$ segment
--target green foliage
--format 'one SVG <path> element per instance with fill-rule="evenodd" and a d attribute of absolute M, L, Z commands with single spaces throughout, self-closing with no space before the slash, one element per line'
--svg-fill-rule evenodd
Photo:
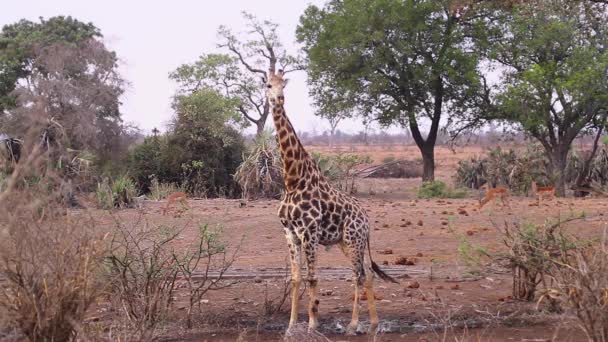
<path fill-rule="evenodd" d="M 563 222 L 559 221 L 555 223 L 548 222 L 543 225 L 525 224 L 516 223 L 511 226 L 505 223 L 503 231 L 504 237 L 503 242 L 509 248 L 509 252 L 501 257 L 508 259 L 513 272 L 514 281 L 513 286 L 513 298 L 531 301 L 535 298 L 537 286 L 541 284 L 545 285 L 545 277 L 551 273 L 554 266 L 554 255 L 567 254 L 571 251 L 580 248 L 580 244 L 576 243 L 573 239 L 563 234 L 561 227 L 563 223 L 577 219 L 576 216 Z"/>
<path fill-rule="evenodd" d="M 135 198 L 137 195 L 137 190 L 135 184 L 132 179 L 125 175 L 123 175 L 118 177 L 111 182 L 106 178 L 101 182 L 98 183 L 95 194 L 98 207 L 103 209 L 122 208 L 128 208 L 133 206 L 135 202 Z"/>
<path fill-rule="evenodd" d="M 103 181 L 98 183 L 97 188 L 95 192 L 95 196 L 98 207 L 102 209 L 110 209 L 114 208 L 113 196 L 112 189 L 109 183 L 108 179 L 104 179 Z"/>
<path fill-rule="evenodd" d="M 371 158 L 368 156 L 363 156 L 355 154 L 347 154 L 341 153 L 334 155 L 324 155 L 320 153 L 313 152 L 312 155 L 322 173 L 328 180 L 336 185 L 339 189 L 348 193 L 352 193 L 356 192 L 355 182 L 356 174 L 356 168 L 359 166 L 371 163 Z"/>
<path fill-rule="evenodd" d="M 40 23 L 28 21 L 24 19 L 14 24 L 5 25 L 0 33 L 0 114 L 5 109 L 10 109 L 16 105 L 15 97 L 11 93 L 15 88 L 19 79 L 26 78 L 32 71 L 31 66 L 36 54 L 35 50 L 50 46 L 58 43 L 77 44 L 92 38 L 101 37 L 100 31 L 91 23 L 83 23 L 71 17 L 56 16 L 47 20 L 41 19 Z"/>
<path fill-rule="evenodd" d="M 227 26 L 219 26 L 218 35 L 220 39 L 219 46 L 223 51 L 219 54 L 203 54 L 195 63 L 185 64 L 177 68 L 170 77 L 179 84 L 180 89 L 186 89 L 188 94 L 197 92 L 203 89 L 215 91 L 233 102 L 234 110 L 230 113 L 236 123 L 245 126 L 253 122 L 257 127 L 257 135 L 261 135 L 271 108 L 266 98 L 264 83 L 267 78 L 267 69 L 272 68 L 275 72 L 275 65 L 284 69 L 295 67 L 299 62 L 296 58 L 287 53 L 277 34 L 278 24 L 266 20 L 261 21 L 251 14 L 243 13 L 244 24 L 247 28 L 245 32 L 241 32 L 237 38 Z"/>
<path fill-rule="evenodd" d="M 447 186 L 444 182 L 440 181 L 433 181 L 431 182 L 423 182 L 417 193 L 418 198 L 426 199 L 433 198 L 462 198 L 466 197 L 467 193 L 465 190 L 457 189 L 453 189 Z"/>
<path fill-rule="evenodd" d="M 492 257 L 488 251 L 482 246 L 472 243 L 465 235 L 460 234 L 456 236 L 458 237 L 459 243 L 457 248 L 459 256 L 466 266 L 474 268 L 478 268 L 487 262 Z"/>
<path fill-rule="evenodd" d="M 134 182 L 128 176 L 124 175 L 119 177 L 114 180 L 111 189 L 112 191 L 114 207 L 119 208 L 131 207 L 134 203 L 134 199 L 137 195 L 137 191 Z"/>
<path fill-rule="evenodd" d="M 461 187 L 465 187 L 474 189 L 478 189 L 482 186 L 487 182 L 486 177 L 486 169 L 484 163 L 484 159 L 476 157 L 473 157 L 468 160 L 460 160 L 458 164 L 454 178 L 456 184 Z"/>
<path fill-rule="evenodd" d="M 471 19 L 466 25 L 450 12 L 443 1 L 405 1 L 331 0 L 322 8 L 310 4 L 300 19 L 300 24 L 297 29 L 297 39 L 303 46 L 308 59 L 308 74 L 313 99 L 321 112 L 327 110 L 331 116 L 345 112 L 359 112 L 369 120 L 377 120 L 384 125 L 395 124 L 408 125 L 417 144 L 426 151 L 424 158 L 429 161 L 434 157 L 428 151 L 434 148 L 443 110 L 456 114 L 463 111 L 476 111 L 480 109 L 479 102 L 473 100 L 479 95 L 480 75 L 477 69 L 479 55 L 475 52 L 467 38 L 467 30 L 476 28 L 479 24 Z M 431 120 L 430 131 L 426 139 L 420 132 L 419 125 L 422 118 Z M 432 179 L 432 170 L 423 176 Z"/>
<path fill-rule="evenodd" d="M 389 163 L 394 161 L 397 159 L 393 156 L 388 156 L 382 159 L 382 163 Z"/>
<path fill-rule="evenodd" d="M 149 190 L 150 190 L 149 197 L 154 200 L 158 201 L 166 198 L 173 193 L 178 192 L 184 192 L 187 190 L 183 186 L 179 186 L 174 183 L 165 183 L 159 182 L 155 176 L 151 176 L 151 184 Z"/>
<path fill-rule="evenodd" d="M 282 172 L 282 163 L 280 154 L 274 137 L 272 131 L 267 130 L 257 137 L 250 151 L 236 171 L 234 177 L 236 181 L 242 189 L 244 198 L 256 198 L 260 197 L 271 198 L 278 198 L 284 187 L 284 182 Z"/>
<path fill-rule="evenodd" d="M 228 126 L 224 126 L 224 130 L 216 136 L 211 131 L 204 128 L 204 122 L 196 122 L 189 127 L 183 126 L 163 136 L 146 138 L 143 143 L 134 147 L 130 153 L 129 170 L 139 189 L 145 193 L 149 192 L 154 178 L 161 183 L 172 183 L 192 195 L 197 197 L 238 196 L 240 191 L 232 176 L 242 161 L 244 148 L 244 142 L 239 132 Z"/>
<path fill-rule="evenodd" d="M 591 6 L 587 1 L 563 1 L 535 0 L 523 2 L 511 13 L 494 22 L 502 31 L 492 49 L 489 57 L 506 67 L 503 82 L 495 98 L 496 107 L 489 117 L 518 125 L 521 129 L 540 142 L 549 161 L 558 192 L 563 195 L 565 184 L 564 170 L 572 141 L 582 132 L 596 129 L 605 123 L 607 114 L 605 109 L 608 105 L 608 82 L 606 78 L 608 67 L 608 51 L 597 46 L 604 46 L 608 40 L 608 27 L 604 24 L 608 19 L 606 5 Z"/>

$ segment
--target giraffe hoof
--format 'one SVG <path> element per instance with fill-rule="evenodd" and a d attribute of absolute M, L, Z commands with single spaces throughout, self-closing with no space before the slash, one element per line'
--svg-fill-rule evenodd
<path fill-rule="evenodd" d="M 318 322 L 313 322 L 315 323 L 309 323 L 308 332 L 311 333 L 317 331 L 319 325 Z"/>
<path fill-rule="evenodd" d="M 377 321 L 376 323 L 371 323 L 368 332 L 368 334 L 372 335 L 376 334 L 378 326 L 378 325 Z"/>
<path fill-rule="evenodd" d="M 357 334 L 358 323 L 351 323 L 347 326 L 346 331 L 346 335 L 353 336 Z"/>

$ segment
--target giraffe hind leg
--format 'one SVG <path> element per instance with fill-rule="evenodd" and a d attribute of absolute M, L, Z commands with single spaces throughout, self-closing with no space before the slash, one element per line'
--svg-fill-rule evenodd
<path fill-rule="evenodd" d="M 374 334 L 378 326 L 379 321 L 376 308 L 375 301 L 375 297 L 373 287 L 373 279 L 374 281 L 373 271 L 370 266 L 366 271 L 365 276 L 365 290 L 367 298 L 368 304 L 368 308 L 370 319 L 370 325 L 368 333 L 370 334 Z"/>

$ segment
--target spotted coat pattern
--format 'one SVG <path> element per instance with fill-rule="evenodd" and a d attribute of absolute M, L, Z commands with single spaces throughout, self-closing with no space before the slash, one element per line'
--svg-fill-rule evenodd
<path fill-rule="evenodd" d="M 379 269 L 373 262 L 370 253 L 367 265 L 364 251 L 370 252 L 369 245 L 370 228 L 368 215 L 356 199 L 335 189 L 323 176 L 319 168 L 300 142 L 290 121 L 285 112 L 283 90 L 286 82 L 281 71 L 275 75 L 271 70 L 267 86 L 267 95 L 270 102 L 283 164 L 283 174 L 285 186 L 285 193 L 278 209 L 278 215 L 283 226 L 290 253 L 292 272 L 292 309 L 290 321 L 290 329 L 297 322 L 297 314 L 298 288 L 301 280 L 300 269 L 302 255 L 307 269 L 307 278 L 309 293 L 309 328 L 316 329 L 319 303 L 316 292 L 317 282 L 315 268 L 318 245 L 326 246 L 339 245 L 352 264 L 355 282 L 355 291 L 352 320 L 346 332 L 355 333 L 358 323 L 358 311 L 359 287 L 365 284 L 371 321 L 370 332 L 376 329 L 378 322 L 373 294 L 373 272 L 386 280 L 395 281 Z"/>

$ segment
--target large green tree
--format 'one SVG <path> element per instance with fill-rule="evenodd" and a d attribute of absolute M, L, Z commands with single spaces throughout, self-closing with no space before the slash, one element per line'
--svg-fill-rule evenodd
<path fill-rule="evenodd" d="M 476 110 L 475 101 L 479 92 L 480 75 L 477 69 L 478 60 L 471 34 L 476 27 L 474 17 L 465 17 L 454 1 L 422 0 L 331 0 L 325 7 L 309 6 L 301 17 L 297 32 L 298 41 L 303 44 L 307 56 L 309 81 L 318 104 L 323 108 L 325 100 L 339 97 L 342 103 L 349 104 L 352 109 L 366 116 L 368 120 L 376 120 L 385 125 L 397 123 L 409 128 L 415 141 L 421 152 L 424 166 L 423 181 L 434 180 L 434 148 L 444 113 Z M 329 84 L 336 96 L 318 96 Z"/>
<path fill-rule="evenodd" d="M 495 23 L 503 32 L 492 45 L 489 57 L 501 66 L 503 72 L 501 82 L 493 98 L 495 108 L 487 118 L 491 120 L 501 120 L 524 131 L 541 144 L 549 161 L 549 172 L 553 176 L 558 194 L 564 195 L 566 183 L 564 173 L 573 140 L 581 134 L 591 133 L 600 134 L 608 115 L 608 10 L 608 6 L 587 1 L 553 0 L 532 0 L 515 5 L 509 13 Z"/>
<path fill-rule="evenodd" d="M 237 196 L 240 192 L 233 178 L 236 169 L 241 162 L 244 149 L 243 139 L 238 129 L 238 121 L 242 120 L 236 110 L 238 101 L 223 95 L 210 88 L 203 88 L 193 91 L 180 89 L 174 99 L 173 106 L 176 114 L 165 135 L 149 137 L 140 145 L 133 149 L 131 156 L 131 173 L 143 191 L 148 189 L 152 175 L 161 182 L 182 184 L 191 195 L 204 197 Z"/>

